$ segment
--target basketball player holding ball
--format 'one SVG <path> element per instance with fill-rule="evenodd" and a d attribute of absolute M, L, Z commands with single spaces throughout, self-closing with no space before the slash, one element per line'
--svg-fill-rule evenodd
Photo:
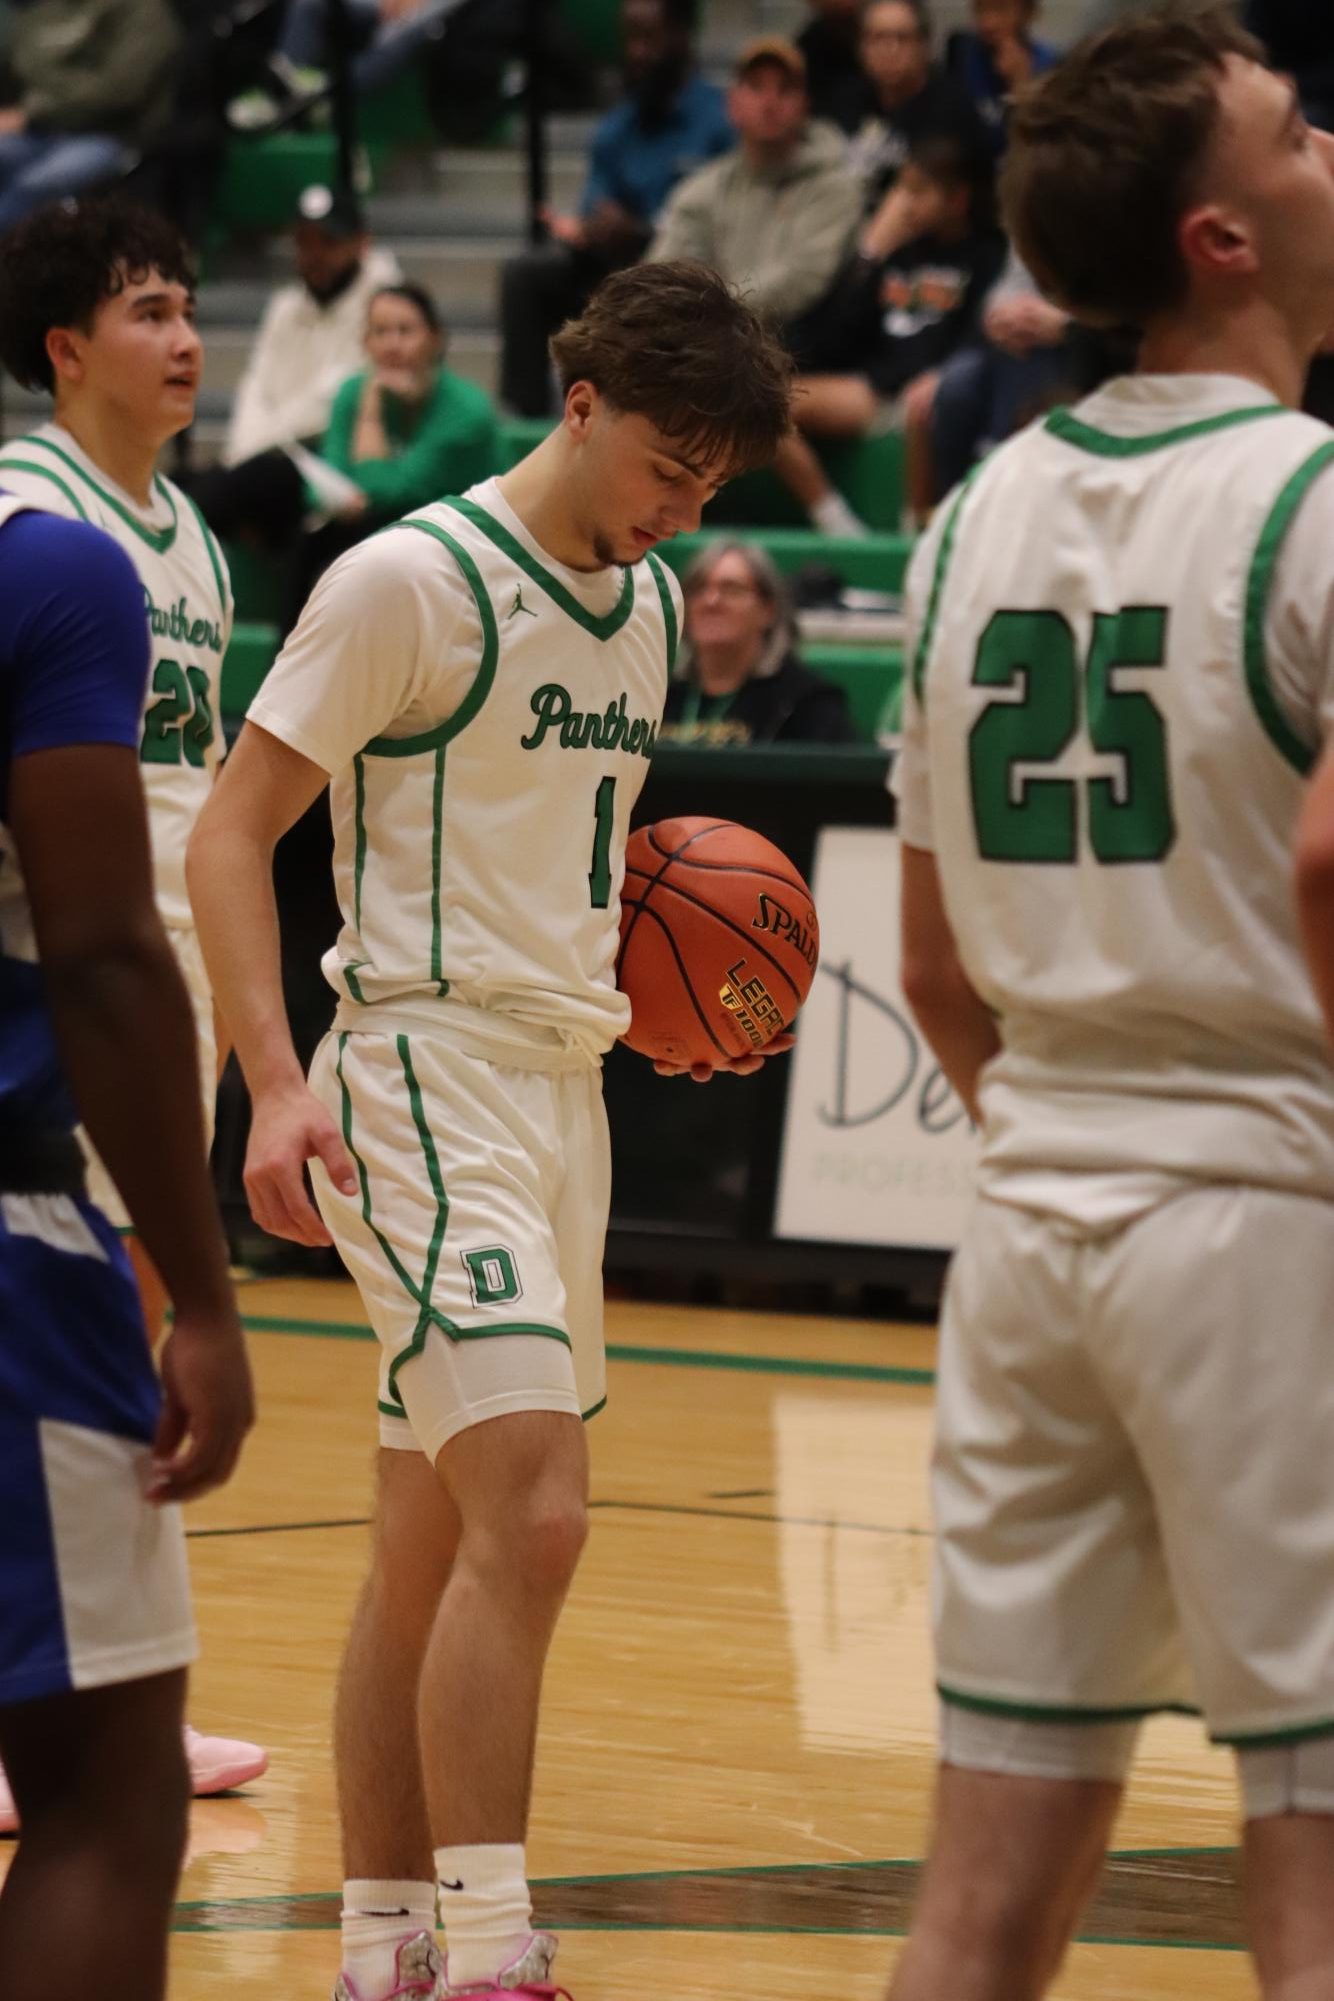
<path fill-rule="evenodd" d="M 321 581 L 255 703 L 191 846 L 190 883 L 205 957 L 254 1102 L 246 1184 L 260 1226 L 303 1244 L 337 1243 L 382 1345 L 379 1470 L 372 1565 L 345 1656 L 334 1729 L 346 1871 L 339 2001 L 468 1994 L 476 2001 L 552 1998 L 553 1937 L 533 1931 L 524 1854 L 540 1687 L 548 1647 L 586 1535 L 587 1451 L 582 1423 L 604 1400 L 601 1275 L 610 1184 L 599 1059 L 629 1024 L 630 1005 L 613 984 L 626 833 L 657 733 L 681 614 L 680 592 L 652 545 L 698 524 L 702 507 L 734 472 L 768 460 L 788 424 L 789 364 L 754 314 L 704 266 L 663 262 L 615 273 L 551 345 L 566 393 L 562 421 L 533 453 L 504 476 L 423 510 L 346 555 Z M 276 842 L 330 781 L 342 933 L 325 966 L 340 1006 L 306 1083 L 295 1058 L 282 1000 L 271 860 Z M 443 1965 L 433 1939 L 438 1898 L 447 1938 Z M 708 1066 L 747 1070 L 754 1054 Z M 304 1191 L 309 1161 L 319 1215 Z"/>

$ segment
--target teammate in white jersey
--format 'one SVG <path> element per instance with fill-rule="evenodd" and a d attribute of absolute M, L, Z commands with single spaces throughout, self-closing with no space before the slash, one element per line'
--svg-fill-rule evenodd
<path fill-rule="evenodd" d="M 156 901 L 192 1000 L 198 1039 L 205 1141 L 212 1137 L 218 1061 L 212 1002 L 185 886 L 185 843 L 215 777 L 222 746 L 218 688 L 234 611 L 226 565 L 218 544 L 187 497 L 155 469 L 164 444 L 192 421 L 202 367 L 202 348 L 194 317 L 194 278 L 185 244 L 172 226 L 150 211 L 113 200 L 47 208 L 19 225 L 0 246 L 0 361 L 20 383 L 53 395 L 53 419 L 0 449 L 0 488 L 42 510 L 89 522 L 117 540 L 136 568 L 143 590 L 152 651 L 139 762 L 149 811 Z M 120 1191 L 89 1146 L 89 1194 L 125 1238 L 153 1343 L 163 1334 L 166 1299 L 160 1277 L 139 1241 Z M 194 1793 L 209 1795 L 247 1782 L 264 1772 L 268 1757 L 259 1745 L 189 1731 L 187 1745 Z M 13 1807 L 0 1776 L 0 1827 L 14 1825 Z"/>
<path fill-rule="evenodd" d="M 420 512 L 348 555 L 324 577 L 261 693 L 190 848 L 190 883 L 206 955 L 255 1103 L 246 1181 L 258 1222 L 303 1243 L 329 1241 L 302 1185 L 308 1158 L 320 1207 L 383 1346 L 375 1558 L 345 1658 L 335 1731 L 345 1855 L 342 2001 L 401 1995 L 549 1996 L 553 1938 L 532 1932 L 524 1850 L 542 1665 L 586 1535 L 587 1451 L 581 1421 L 604 1400 L 601 1264 L 610 1195 L 599 1061 L 630 1018 L 613 981 L 626 831 L 656 737 L 681 617 L 680 591 L 652 545 L 698 523 L 703 503 L 740 466 L 766 461 L 787 424 L 788 363 L 751 311 L 704 267 L 665 263 L 616 274 L 552 344 L 566 390 L 563 420 L 512 472 Z M 271 872 L 274 843 L 330 780 L 343 930 L 325 968 L 340 997 L 336 1026 L 302 1079 L 283 1012 Z M 431 1940 L 439 1894 L 449 1950 L 444 1970 Z"/>
<path fill-rule="evenodd" d="M 1239 1754 L 1252 1941 L 1265 1996 L 1290 2001 L 1334 1990 L 1334 1490 L 1329 1469 L 1334 1413 L 1334 1066 L 1298 930 L 1293 857 L 1308 774 L 1334 746 L 1334 435 L 1297 411 L 1308 363 L 1334 320 L 1334 140 L 1308 130 L 1295 95 L 1225 7 L 1149 13 L 1086 43 L 1015 105 L 1005 177 L 1009 223 L 1024 262 L 1075 317 L 1142 329 L 1140 370 L 999 449 L 940 511 L 909 580 L 912 677 L 899 773 L 906 989 L 936 1054 L 982 1126 L 981 1193 L 950 1276 L 941 1340 L 933 1498 L 938 1534 L 934 1604 L 942 1734 L 935 1835 L 913 1933 L 890 1990 L 895 2001 L 1027 2001 L 1047 1990 L 1099 1870 L 1143 1714 L 1190 1706 Z M 1308 927 L 1334 992 L 1334 883 L 1328 866 L 1301 869 Z"/>

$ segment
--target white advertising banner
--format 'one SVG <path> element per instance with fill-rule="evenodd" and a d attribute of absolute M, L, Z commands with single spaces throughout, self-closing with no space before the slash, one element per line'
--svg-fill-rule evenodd
<path fill-rule="evenodd" d="M 787 1103 L 775 1228 L 777 1237 L 911 1248 L 954 1249 L 971 1195 L 977 1143 L 969 1118 L 910 1016 L 899 979 L 899 840 L 891 830 L 831 827 L 820 832 L 811 887 L 820 925 L 821 957 L 812 991 L 801 1016 Z"/>

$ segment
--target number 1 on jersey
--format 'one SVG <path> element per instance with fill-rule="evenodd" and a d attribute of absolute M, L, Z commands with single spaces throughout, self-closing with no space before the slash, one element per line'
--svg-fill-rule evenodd
<path fill-rule="evenodd" d="M 588 879 L 592 907 L 602 909 L 609 906 L 612 877 L 611 866 L 611 844 L 614 821 L 614 799 L 616 780 L 614 776 L 604 776 L 599 782 L 595 798 L 595 827 L 591 866 Z"/>

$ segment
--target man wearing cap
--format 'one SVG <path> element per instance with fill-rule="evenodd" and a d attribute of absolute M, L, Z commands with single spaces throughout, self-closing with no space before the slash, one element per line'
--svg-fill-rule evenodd
<path fill-rule="evenodd" d="M 810 118 L 804 57 L 793 43 L 776 35 L 753 40 L 741 51 L 727 105 L 739 142 L 731 151 L 693 173 L 671 196 L 649 251 L 650 259 L 696 258 L 710 265 L 745 292 L 750 303 L 770 321 L 787 327 L 825 294 L 851 250 L 860 214 L 861 187 L 849 166 L 844 138 L 833 126 Z"/>
<path fill-rule="evenodd" d="M 301 194 L 293 231 L 297 280 L 278 289 L 267 306 L 234 401 L 224 457 L 226 465 L 236 465 L 274 447 L 297 442 L 318 442 L 325 432 L 336 390 L 360 365 L 368 303 L 378 288 L 399 278 L 398 264 L 390 253 L 371 247 L 364 219 L 352 195 L 313 185 Z"/>

